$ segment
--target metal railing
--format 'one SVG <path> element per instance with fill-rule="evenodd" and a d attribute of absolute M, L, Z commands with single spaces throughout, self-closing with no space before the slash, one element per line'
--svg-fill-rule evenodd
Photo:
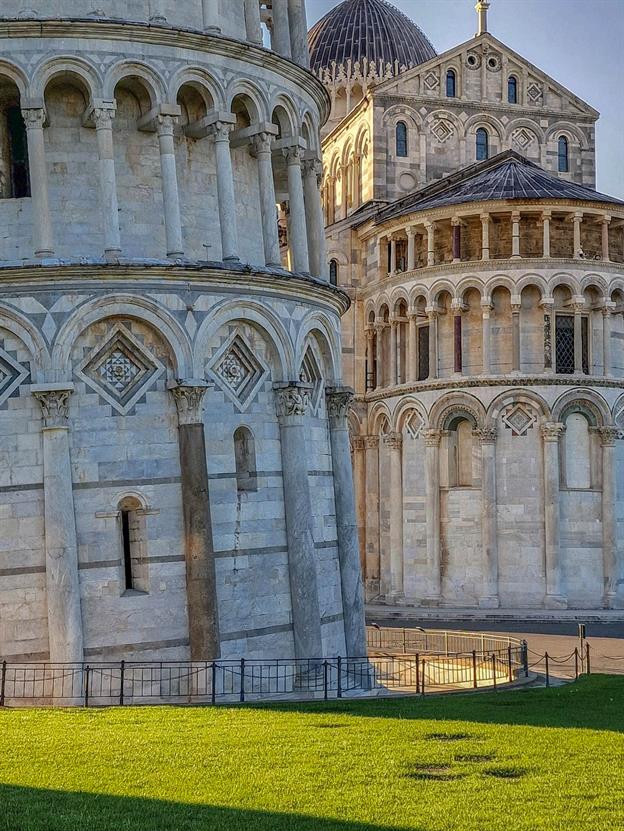
<path fill-rule="evenodd" d="M 475 652 L 482 655 L 505 652 L 509 646 L 522 647 L 524 641 L 506 636 L 497 636 L 483 633 L 446 630 L 434 630 L 369 626 L 367 630 L 367 645 L 369 652 L 388 651 L 394 654 L 413 654 L 417 652 L 421 654 L 460 655 Z"/>

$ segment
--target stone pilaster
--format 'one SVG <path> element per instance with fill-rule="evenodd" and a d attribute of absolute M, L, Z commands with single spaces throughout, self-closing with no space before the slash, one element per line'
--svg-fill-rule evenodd
<path fill-rule="evenodd" d="M 390 600 L 401 600 L 404 596 L 403 559 L 403 515 L 402 470 L 402 435 L 396 431 L 383 436 L 383 441 L 389 454 L 390 462 L 390 502 L 389 506 L 390 522 L 390 549 L 389 556 L 386 560 L 389 567 L 388 579 L 381 581 L 390 587 Z"/>
<path fill-rule="evenodd" d="M 295 653 L 296 658 L 313 658 L 322 656 L 322 642 L 316 564 L 316 555 L 312 526 L 312 511 L 306 459 L 306 434 L 304 417 L 310 406 L 310 385 L 296 382 L 275 385 L 277 411 L 280 430 L 284 498 Z"/>
<path fill-rule="evenodd" d="M 499 608 L 498 579 L 497 513 L 496 468 L 496 449 L 497 431 L 496 427 L 484 427 L 474 431 L 476 438 L 481 442 L 482 464 L 482 546 L 484 559 L 483 566 L 483 581 L 484 591 L 479 600 L 479 606 L 483 608 Z"/>
<path fill-rule="evenodd" d="M 379 527 L 379 436 L 368 435 L 364 437 L 365 447 L 366 487 L 366 598 L 371 599 L 379 595 L 380 589 L 380 550 Z"/>
<path fill-rule="evenodd" d="M 31 387 L 32 393 L 41 406 L 43 421 L 42 431 L 44 470 L 44 505 L 46 572 L 46 587 L 50 659 L 51 663 L 64 662 L 82 662 L 84 648 L 78 563 L 78 553 L 69 440 L 69 400 L 73 390 L 72 384 Z"/>
<path fill-rule="evenodd" d="M 546 608 L 567 608 L 567 601 L 563 587 L 563 578 L 560 549 L 560 482 L 559 459 L 559 439 L 565 429 L 564 424 L 557 422 L 546 422 L 541 428 L 544 444 L 543 456 L 544 460 L 544 503 L 546 582 L 546 591 L 545 604 Z"/>
<path fill-rule="evenodd" d="M 439 450 L 442 432 L 438 429 L 428 429 L 424 431 L 425 447 L 425 478 L 427 559 L 430 582 L 428 597 L 429 605 L 438 605 L 441 597 L 441 569 L 440 546 L 440 486 L 439 463 Z"/>
<path fill-rule="evenodd" d="M 335 501 L 336 519 L 346 649 L 348 656 L 363 657 L 367 655 L 364 616 L 364 602 L 357 523 L 354 498 L 353 471 L 350 450 L 347 417 L 353 397 L 353 391 L 347 388 L 328 388 L 326 391 Z"/>
<path fill-rule="evenodd" d="M 602 526 L 603 548 L 603 570 L 604 584 L 603 607 L 608 608 L 624 608 L 624 571 L 623 552 L 618 544 L 616 518 L 617 485 L 616 472 L 616 442 L 620 433 L 619 428 L 608 426 L 599 428 L 602 450 Z"/>
<path fill-rule="evenodd" d="M 208 384 L 204 382 L 193 382 L 181 381 L 170 387 L 176 405 L 178 416 L 185 546 L 187 597 L 189 624 L 190 654 L 193 661 L 211 660 L 220 657 L 220 647 L 215 565 L 209 494 L 209 488 L 203 414 L 203 401 Z"/>

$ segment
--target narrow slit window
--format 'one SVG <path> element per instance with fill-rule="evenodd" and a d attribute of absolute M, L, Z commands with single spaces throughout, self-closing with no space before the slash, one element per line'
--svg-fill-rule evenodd
<path fill-rule="evenodd" d="M 9 141 L 10 160 L 11 194 L 12 198 L 24 198 L 30 196 L 30 186 L 26 129 L 21 111 L 18 106 L 12 106 L 7 111 L 7 122 Z"/>
<path fill-rule="evenodd" d="M 122 571 L 121 580 L 123 592 L 148 592 L 148 566 L 146 553 L 146 541 L 147 537 L 145 511 L 139 500 L 133 497 L 125 497 L 119 505 L 119 515 L 121 542 Z"/>
<path fill-rule="evenodd" d="M 513 104 L 517 104 L 517 81 L 516 77 L 512 75 L 508 80 L 508 103 Z"/>
<path fill-rule="evenodd" d="M 330 283 L 335 286 L 338 285 L 338 263 L 336 259 L 331 259 L 329 266 L 329 271 Z"/>
<path fill-rule="evenodd" d="M 407 125 L 401 121 L 396 124 L 396 157 L 407 157 L 408 155 Z"/>
<path fill-rule="evenodd" d="M 568 141 L 565 136 L 560 136 L 558 142 L 558 172 L 569 172 L 569 154 Z"/>
<path fill-rule="evenodd" d="M 132 563 L 132 545 L 130 533 L 130 511 L 122 508 L 121 515 L 122 538 L 124 567 L 125 585 L 126 590 L 130 590 L 134 589 L 134 583 Z"/>
<path fill-rule="evenodd" d="M 454 70 L 448 69 L 446 77 L 446 96 L 450 98 L 456 97 L 456 74 Z"/>
<path fill-rule="evenodd" d="M 487 160 L 489 156 L 489 137 L 487 131 L 483 128 L 479 128 L 476 132 L 476 160 L 479 161 Z"/>
<path fill-rule="evenodd" d="M 234 434 L 234 445 L 236 472 L 237 492 L 253 492 L 257 491 L 257 477 L 256 464 L 255 441 L 252 432 L 246 427 L 238 427 Z"/>

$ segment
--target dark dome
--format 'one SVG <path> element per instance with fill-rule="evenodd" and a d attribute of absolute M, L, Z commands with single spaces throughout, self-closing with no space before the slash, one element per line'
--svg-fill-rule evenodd
<path fill-rule="evenodd" d="M 404 14 L 385 0 L 344 0 L 314 25 L 308 35 L 312 70 L 317 74 L 320 69 L 329 68 L 334 60 L 337 65 L 345 64 L 350 59 L 354 63 L 365 58 L 370 62 L 382 61 L 384 65 L 398 61 L 399 66 L 413 66 L 426 62 L 438 54 L 421 29 Z"/>

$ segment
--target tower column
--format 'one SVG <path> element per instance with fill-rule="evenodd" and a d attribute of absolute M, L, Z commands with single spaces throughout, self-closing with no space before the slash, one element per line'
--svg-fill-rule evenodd
<path fill-rule="evenodd" d="M 435 265 L 435 223 L 430 222 L 426 222 L 425 227 L 427 231 L 427 266 L 431 266 Z"/>
<path fill-rule="evenodd" d="M 408 319 L 408 344 L 407 377 L 407 381 L 414 382 L 418 380 L 418 363 L 417 359 L 418 341 L 417 314 L 411 313 Z"/>
<path fill-rule="evenodd" d="M 452 302 L 453 317 L 454 347 L 454 370 L 455 374 L 462 374 L 463 368 L 462 339 L 462 305 L 460 301 L 454 300 Z"/>
<path fill-rule="evenodd" d="M 548 258 L 551 256 L 550 241 L 550 223 L 552 214 L 551 211 L 545 211 L 542 213 L 543 233 L 543 258 Z"/>
<path fill-rule="evenodd" d="M 264 248 L 265 264 L 272 266 L 281 266 L 281 260 L 277 219 L 276 197 L 274 183 L 272 163 L 272 145 L 275 137 L 267 132 L 261 132 L 251 137 L 251 153 L 256 157 L 258 165 L 259 186 L 262 228 Z"/>
<path fill-rule="evenodd" d="M 316 554 L 312 526 L 312 510 L 307 467 L 305 460 L 306 432 L 304 417 L 310 405 L 310 385 L 298 382 L 275 384 L 277 411 L 279 420 L 285 514 L 295 653 L 296 658 L 320 657 L 322 653 L 322 640 L 316 566 Z"/>
<path fill-rule="evenodd" d="M 515 211 L 511 213 L 512 229 L 512 258 L 520 258 L 520 222 L 521 216 L 520 212 Z"/>
<path fill-rule="evenodd" d="M 219 0 L 202 0 L 203 20 L 204 30 L 210 34 L 218 34 L 221 30 L 219 25 L 220 21 Z"/>
<path fill-rule="evenodd" d="M 541 303 L 543 310 L 543 317 L 544 323 L 543 327 L 544 369 L 545 373 L 554 373 L 556 369 L 556 359 L 554 329 L 554 301 L 550 298 L 544 298 Z"/>
<path fill-rule="evenodd" d="M 396 431 L 383 436 L 384 443 L 388 449 L 390 462 L 390 555 L 387 560 L 390 572 L 385 581 L 390 590 L 390 596 L 393 600 L 402 599 L 404 590 L 403 577 L 403 504 L 402 481 L 402 435 Z"/>
<path fill-rule="evenodd" d="M 383 331 L 386 324 L 381 323 L 375 324 L 376 340 L 376 384 L 375 389 L 379 389 L 385 385 L 385 381 L 383 369 Z"/>
<path fill-rule="evenodd" d="M 46 588 L 50 663 L 83 662 L 84 648 L 78 568 L 78 551 L 69 440 L 69 400 L 73 390 L 73 383 L 31 387 L 31 391 L 41 406 L 43 419 L 42 435 L 43 447 L 44 522 L 45 534 Z"/>
<path fill-rule="evenodd" d="M 379 436 L 368 435 L 364 437 L 365 445 L 366 489 L 366 595 L 368 599 L 378 596 L 380 591 L 380 551 L 379 528 Z"/>
<path fill-rule="evenodd" d="M 398 322 L 396 319 L 392 319 L 390 323 L 390 349 L 391 353 L 390 358 L 390 381 L 389 386 L 394 387 L 397 383 L 397 344 Z"/>
<path fill-rule="evenodd" d="M 184 526 L 185 532 L 185 557 L 190 649 L 191 661 L 203 661 L 218 658 L 220 654 L 219 624 L 215 565 L 203 414 L 203 401 L 208 385 L 204 382 L 183 382 L 175 383 L 170 388 L 177 408 Z"/>
<path fill-rule="evenodd" d="M 364 617 L 364 604 L 357 522 L 354 499 L 353 467 L 351 458 L 347 418 L 350 405 L 353 399 L 353 391 L 347 388 L 329 388 L 326 392 L 335 502 L 337 533 L 346 649 L 348 656 L 363 657 L 367 655 L 366 636 Z"/>
<path fill-rule="evenodd" d="M 436 429 L 428 429 L 424 431 L 425 445 L 425 470 L 426 522 L 427 558 L 430 590 L 429 599 L 432 605 L 436 605 L 440 602 L 441 592 L 440 529 L 440 488 L 439 465 L 439 449 L 441 437 L 441 431 Z"/>
<path fill-rule="evenodd" d="M 320 183 L 322 172 L 322 163 L 316 159 L 308 159 L 302 163 L 306 221 L 310 267 L 312 275 L 329 279 L 326 249 L 325 230 L 323 213 L 320 195 Z"/>
<path fill-rule="evenodd" d="M 426 310 L 429 322 L 429 378 L 434 379 L 438 377 L 438 313 L 436 309 L 429 307 Z"/>
<path fill-rule="evenodd" d="M 46 119 L 46 113 L 44 108 L 30 108 L 21 110 L 27 131 L 27 140 L 30 171 L 31 193 L 34 226 L 33 231 L 34 252 L 36 257 L 43 258 L 54 256 L 54 251 L 51 219 L 49 205 L 47 165 L 43 130 Z"/>
<path fill-rule="evenodd" d="M 581 224 L 583 220 L 583 213 L 579 211 L 573 215 L 573 257 L 576 259 L 583 259 L 583 252 L 581 242 Z"/>
<path fill-rule="evenodd" d="M 563 424 L 558 422 L 546 422 L 541 428 L 543 438 L 544 478 L 545 542 L 546 574 L 546 591 L 545 604 L 547 608 L 567 608 L 567 602 L 563 587 L 563 578 L 560 551 L 560 480 L 559 457 L 559 439 L 565 428 Z"/>
<path fill-rule="evenodd" d="M 603 216 L 601 223 L 601 236 L 602 260 L 606 262 L 610 262 L 609 241 L 609 227 L 611 220 L 611 216 Z"/>
<path fill-rule="evenodd" d="M 512 372 L 520 372 L 521 368 L 521 322 L 520 318 L 521 310 L 521 302 L 514 302 L 512 297 L 511 311 L 512 309 Z"/>
<path fill-rule="evenodd" d="M 106 256 L 114 258 L 119 256 L 121 249 L 118 202 L 114 156 L 112 125 L 117 105 L 113 102 L 104 106 L 98 106 L 93 109 L 92 116 L 96 131 L 99 160 L 101 210 L 104 233 L 104 247 Z"/>
<path fill-rule="evenodd" d="M 273 29 L 272 48 L 283 57 L 291 58 L 291 37 L 289 21 L 288 4 L 288 0 L 272 0 L 273 17 Z"/>
<path fill-rule="evenodd" d="M 415 231 L 413 227 L 406 228 L 407 238 L 407 271 L 412 271 L 415 267 Z"/>
<path fill-rule="evenodd" d="M 603 477 L 602 504 L 603 569 L 604 581 L 604 589 L 603 604 L 604 608 L 624 608 L 624 582 L 621 582 L 622 574 L 622 551 L 618 551 L 616 515 L 617 484 L 616 473 L 616 441 L 619 436 L 619 430 L 614 427 L 601 427 L 600 432 L 602 451 L 602 473 Z"/>
<path fill-rule="evenodd" d="M 452 232 L 452 253 L 453 263 L 457 263 L 461 262 L 461 247 L 462 223 L 460 219 L 455 217 L 451 220 Z"/>
<path fill-rule="evenodd" d="M 263 40 L 261 24 L 260 7 L 259 0 L 244 0 L 244 9 L 246 32 L 247 40 L 256 45 L 262 45 Z"/>
<path fill-rule="evenodd" d="M 612 312 L 615 307 L 615 303 L 605 298 L 602 310 L 603 320 L 603 375 L 608 377 L 611 373 L 611 364 L 612 360 L 611 345 L 611 318 Z"/>
<path fill-rule="evenodd" d="M 309 273 L 310 267 L 305 206 L 301 164 L 303 151 L 299 145 L 292 145 L 282 149 L 287 163 L 288 185 L 290 220 L 289 231 L 289 245 L 292 256 L 292 269 L 297 272 Z"/>
<path fill-rule="evenodd" d="M 496 447 L 497 431 L 495 427 L 485 427 L 476 431 L 476 435 L 481 444 L 482 462 L 482 543 L 484 559 L 484 591 L 479 600 L 479 606 L 483 608 L 499 608 L 498 579 L 497 511 L 496 470 Z"/>
<path fill-rule="evenodd" d="M 490 325 L 490 319 L 492 308 L 489 298 L 481 302 L 482 316 L 482 373 L 486 375 L 491 373 L 491 348 Z"/>
<path fill-rule="evenodd" d="M 238 251 L 239 243 L 237 224 L 236 205 L 229 135 L 235 125 L 230 121 L 218 120 L 209 126 L 208 132 L 214 143 L 217 180 L 217 189 L 218 205 L 223 261 L 239 261 Z"/>
<path fill-rule="evenodd" d="M 481 214 L 482 240 L 482 249 L 481 258 L 484 262 L 490 259 L 490 252 L 489 233 L 490 219 L 489 214 Z"/>
<path fill-rule="evenodd" d="M 573 298 L 574 320 L 574 354 L 575 374 L 583 374 L 583 353 L 582 330 L 582 313 L 584 309 L 584 298 L 580 297 Z"/>
<path fill-rule="evenodd" d="M 305 4 L 305 0 L 288 0 L 288 5 L 290 32 L 291 52 L 293 60 L 305 68 L 309 68 L 308 28 Z"/>
<path fill-rule="evenodd" d="M 166 237 L 167 247 L 167 256 L 183 256 L 182 230 L 180 208 L 180 202 L 176 166 L 174 138 L 174 127 L 178 120 L 176 116 L 162 114 L 157 117 L 157 130 L 159 142 Z"/>

